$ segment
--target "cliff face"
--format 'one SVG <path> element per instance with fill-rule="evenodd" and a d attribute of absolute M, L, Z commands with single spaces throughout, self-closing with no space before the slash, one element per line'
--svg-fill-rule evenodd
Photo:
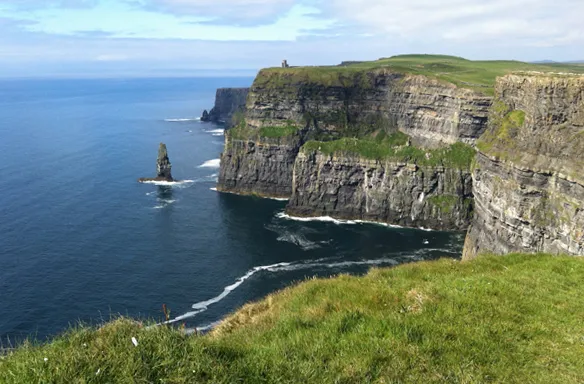
<path fill-rule="evenodd" d="M 491 98 L 471 90 L 457 87 L 452 84 L 421 76 L 406 75 L 383 69 L 364 71 L 328 69 L 321 73 L 313 68 L 297 68 L 288 70 L 262 70 L 253 85 L 248 99 L 246 116 L 248 124 L 255 127 L 276 126 L 292 123 L 312 129 L 318 137 L 356 136 L 380 129 L 388 132 L 399 130 L 411 136 L 415 143 L 422 146 L 435 147 L 460 141 L 471 144 L 485 131 Z"/>
<path fill-rule="evenodd" d="M 293 216 L 330 216 L 343 219 L 355 219 L 414 227 L 424 227 L 443 230 L 463 230 L 468 227 L 472 212 L 472 188 L 470 171 L 443 167 L 419 166 L 402 162 L 371 160 L 354 156 L 343 156 L 327 155 L 316 151 L 302 152 L 297 157 L 294 169 L 292 197 L 286 209 Z"/>
<path fill-rule="evenodd" d="M 263 196 L 282 198 L 288 198 L 292 191 L 292 173 L 295 159 L 302 144 L 302 139 L 298 136 L 275 138 L 242 139 L 233 137 L 230 131 L 226 131 L 225 148 L 221 156 L 221 166 L 218 181 L 218 191 L 245 194 L 255 194 Z"/>
<path fill-rule="evenodd" d="M 226 133 L 226 144 L 219 181 L 219 190 L 241 193 L 254 193 L 271 196 L 290 197 L 292 190 L 292 179 L 295 159 L 302 145 L 309 140 L 320 140 L 327 141 L 347 137 L 367 138 L 376 133 L 383 132 L 390 134 L 399 130 L 409 135 L 416 145 L 426 147 L 440 147 L 457 142 L 473 143 L 486 127 L 487 114 L 492 98 L 467 89 L 459 88 L 451 84 L 420 76 L 411 76 L 392 72 L 386 69 L 362 70 L 335 68 L 291 68 L 262 70 L 255 80 L 248 95 L 245 113 L 245 121 Z"/>
<path fill-rule="evenodd" d="M 208 113 L 205 110 L 201 119 L 202 121 L 225 122 L 228 126 L 231 125 L 233 116 L 238 112 L 243 112 L 245 108 L 247 96 L 249 92 L 249 88 L 221 88 L 217 90 L 216 94 L 214 107 Z"/>
<path fill-rule="evenodd" d="M 496 97 L 490 116 L 489 128 L 477 144 L 480 151 L 473 172 L 473 184 L 475 199 L 475 216 L 465 244 L 464 258 L 469 259 L 483 252 L 505 253 L 510 251 L 584 254 L 584 155 L 584 77 L 564 75 L 546 76 L 534 74 L 504 76 L 496 84 Z"/>

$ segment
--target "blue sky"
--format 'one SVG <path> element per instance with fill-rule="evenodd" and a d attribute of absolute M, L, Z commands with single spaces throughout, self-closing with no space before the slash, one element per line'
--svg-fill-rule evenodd
<path fill-rule="evenodd" d="M 584 60 L 584 1 L 578 0 L 246 0 L 1 0 L 0 8 L 0 76 L 153 76 L 224 73 L 237 74 L 253 74 L 258 68 L 276 65 L 285 57 L 293 65 L 334 64 L 344 60 L 365 60 L 405 53 L 439 53 L 457 55 L 473 59 L 564 60 Z"/>

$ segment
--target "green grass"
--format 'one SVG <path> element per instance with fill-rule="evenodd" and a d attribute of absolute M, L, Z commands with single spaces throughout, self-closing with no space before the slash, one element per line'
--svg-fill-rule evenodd
<path fill-rule="evenodd" d="M 244 306 L 211 334 L 202 337 L 188 336 L 172 328 L 162 327 L 147 329 L 139 323 L 124 319 L 116 320 L 98 329 L 76 328 L 47 344 L 27 343 L 13 353 L 0 359 L 0 383 L 19 383 L 547 383 L 581 383 L 584 378 L 584 303 L 582 296 L 584 280 L 584 259 L 541 255 L 509 255 L 504 257 L 485 257 L 465 263 L 449 259 L 404 265 L 390 269 L 375 269 L 363 277 L 341 276 L 337 278 L 311 280 L 269 296 L 262 301 Z M 138 339 L 138 347 L 132 345 L 131 337 Z"/>
<path fill-rule="evenodd" d="M 417 75 L 423 75 L 489 95 L 494 93 L 494 85 L 496 77 L 518 71 L 565 72 L 584 73 L 584 66 L 576 64 L 534 64 L 516 61 L 472 61 L 457 57 L 441 55 L 400 55 L 375 61 L 356 63 L 345 66 L 278 68 L 264 69 L 260 73 L 253 86 L 276 86 L 289 85 L 300 82 L 321 84 L 327 86 L 344 86 L 359 84 L 365 88 L 374 86 L 372 71 L 378 69 L 386 68 L 399 73 Z"/>
<path fill-rule="evenodd" d="M 507 105 L 499 100 L 496 100 L 493 104 L 490 116 L 489 129 L 477 140 L 477 147 L 480 151 L 506 159 L 512 159 L 518 156 L 516 148 L 516 138 L 519 133 L 520 129 L 524 124 L 526 115 L 524 111 L 520 110 L 513 110 Z"/>
<path fill-rule="evenodd" d="M 300 127 L 293 125 L 289 125 L 283 126 L 264 126 L 259 129 L 259 133 L 260 137 L 275 138 L 291 136 L 297 133 Z"/>
<path fill-rule="evenodd" d="M 418 148 L 414 146 L 407 146 L 407 135 L 400 133 L 389 135 L 381 139 L 375 138 L 344 138 L 337 140 L 324 142 L 318 141 L 310 141 L 304 144 L 302 151 L 306 152 L 315 151 L 319 151 L 326 154 L 344 154 L 355 155 L 374 160 L 390 160 L 400 162 L 414 163 L 421 166 L 444 166 L 462 169 L 469 169 L 476 152 L 471 146 L 461 143 L 456 143 L 445 148 L 430 150 Z"/>
<path fill-rule="evenodd" d="M 460 199 L 460 196 L 448 195 L 436 195 L 430 196 L 427 200 L 430 204 L 435 206 L 444 214 L 448 214 L 452 213 L 455 209 Z M 464 202 L 465 208 L 472 204 L 472 199 L 465 199 Z"/>
<path fill-rule="evenodd" d="M 301 128 L 291 122 L 287 122 L 286 125 L 280 126 L 265 126 L 258 129 L 250 128 L 245 122 L 241 122 L 229 130 L 228 133 L 231 138 L 238 140 L 254 140 L 262 138 L 282 138 L 296 135 Z"/>

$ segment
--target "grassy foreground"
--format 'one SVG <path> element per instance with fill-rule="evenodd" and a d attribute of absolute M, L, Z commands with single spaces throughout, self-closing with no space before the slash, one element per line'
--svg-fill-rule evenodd
<path fill-rule="evenodd" d="M 420 383 L 443 382 L 478 383 L 580 383 L 584 381 L 584 259 L 541 255 L 510 255 L 503 257 L 487 257 L 464 263 L 448 259 L 404 265 L 390 269 L 375 269 L 363 277 L 341 276 L 333 279 L 308 281 L 270 296 L 260 302 L 247 305 L 230 317 L 211 334 L 203 337 L 187 336 L 172 328 L 163 327 L 147 329 L 139 323 L 125 319 L 116 320 L 98 329 L 76 328 L 48 344 L 40 345 L 26 344 L 10 355 L 0 358 L 0 383 L 309 383 Z M 135 347 L 131 337 L 138 339 Z"/>

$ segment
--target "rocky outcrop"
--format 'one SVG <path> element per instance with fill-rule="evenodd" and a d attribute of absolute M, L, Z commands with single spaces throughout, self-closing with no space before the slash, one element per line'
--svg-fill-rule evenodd
<path fill-rule="evenodd" d="M 292 191 L 292 175 L 295 159 L 303 142 L 301 137 L 297 135 L 288 137 L 276 138 L 266 138 L 246 139 L 234 138 L 232 132 L 226 131 L 225 148 L 221 156 L 221 165 L 217 187 L 219 191 L 243 194 L 254 194 L 262 196 L 281 198 L 288 198 Z"/>
<path fill-rule="evenodd" d="M 238 127 L 226 132 L 226 143 L 218 186 L 220 190 L 241 193 L 254 193 L 271 196 L 290 197 L 292 190 L 292 177 L 295 159 L 303 143 L 310 140 L 328 141 L 344 137 L 366 137 L 381 132 L 390 134 L 399 130 L 409 135 L 415 145 L 432 148 L 444 146 L 458 142 L 473 143 L 484 131 L 491 98 L 472 90 L 459 88 L 452 84 L 421 76 L 412 76 L 381 69 L 357 71 L 351 68 L 333 67 L 324 69 L 299 67 L 293 68 L 262 70 L 256 78 L 248 95 L 244 120 Z"/>
<path fill-rule="evenodd" d="M 247 104 L 246 120 L 249 125 L 255 127 L 293 124 L 309 128 L 316 138 L 326 139 L 347 136 L 361 136 L 377 130 L 393 131 L 399 130 L 411 136 L 415 144 L 428 147 L 436 147 L 461 141 L 471 145 L 486 129 L 487 117 L 492 98 L 469 89 L 461 88 L 449 83 L 422 76 L 407 75 L 383 69 L 357 71 L 341 67 L 319 69 L 309 68 L 273 69 L 262 70 L 252 85 Z"/>
<path fill-rule="evenodd" d="M 498 80 L 496 87 L 496 98 L 491 112 L 488 130 L 477 144 L 480 152 L 473 170 L 473 187 L 475 198 L 475 215 L 465 243 L 464 258 L 469 259 L 486 252 L 500 254 L 511 252 L 545 252 L 584 255 L 584 156 L 584 76 L 524 74 L 506 76 Z"/>
<path fill-rule="evenodd" d="M 143 178 L 139 179 L 140 182 L 155 181 L 163 181 L 172 182 L 173 178 L 171 172 L 172 166 L 169 159 L 166 145 L 164 143 L 160 143 L 158 153 L 156 170 L 158 175 L 154 178 Z"/>
<path fill-rule="evenodd" d="M 218 123 L 224 123 L 229 126 L 231 126 L 233 117 L 239 112 L 243 112 L 245 108 L 247 96 L 249 92 L 249 88 L 221 88 L 217 90 L 216 94 L 214 107 L 208 113 L 205 109 L 201 117 L 201 121 L 208 121 Z"/>
<path fill-rule="evenodd" d="M 302 151 L 297 157 L 294 168 L 292 197 L 286 209 L 289 214 L 296 216 L 329 216 L 342 219 L 354 219 L 413 227 L 423 227 L 441 230 L 464 230 L 468 227 L 472 213 L 472 187 L 470 171 L 440 166 L 418 166 L 414 164 L 401 162 L 373 160 L 356 156 L 340 155 L 327 155 L 317 151 Z"/>

